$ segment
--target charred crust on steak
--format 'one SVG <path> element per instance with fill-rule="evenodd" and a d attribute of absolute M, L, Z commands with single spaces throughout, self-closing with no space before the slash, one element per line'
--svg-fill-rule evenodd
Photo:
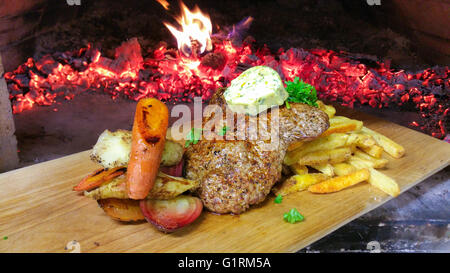
<path fill-rule="evenodd" d="M 311 140 L 321 135 L 329 126 L 328 116 L 319 109 L 305 104 L 291 103 L 291 108 L 279 107 L 279 130 L 280 142 L 275 150 L 264 150 L 259 147 L 261 141 L 255 140 L 201 140 L 195 145 L 190 145 L 186 151 L 186 178 L 200 181 L 200 185 L 195 192 L 201 199 L 205 207 L 210 211 L 221 214 L 226 213 L 240 214 L 251 206 L 262 202 L 270 192 L 273 185 L 281 179 L 282 167 L 282 162 L 288 146 L 295 141 L 306 140 Z M 223 109 L 224 121 L 227 108 L 223 95 L 224 88 L 217 90 L 208 104 L 217 104 Z M 270 108 L 264 115 L 269 121 L 271 117 Z M 261 117 L 246 116 L 246 122 L 250 119 L 256 119 Z M 204 124 L 211 118 L 203 119 Z M 236 124 L 230 128 L 237 128 Z M 237 122 L 235 117 L 232 122 Z"/>

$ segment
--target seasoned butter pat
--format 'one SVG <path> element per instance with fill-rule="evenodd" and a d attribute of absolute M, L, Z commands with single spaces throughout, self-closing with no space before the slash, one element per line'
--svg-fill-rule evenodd
<path fill-rule="evenodd" d="M 224 97 L 230 109 L 234 112 L 255 115 L 265 110 L 274 106 L 282 105 L 288 97 L 288 94 L 284 88 L 282 81 L 278 73 L 272 68 L 265 66 L 255 66 L 245 71 L 239 76 L 236 79 L 232 80 L 230 85 L 224 93 Z"/>

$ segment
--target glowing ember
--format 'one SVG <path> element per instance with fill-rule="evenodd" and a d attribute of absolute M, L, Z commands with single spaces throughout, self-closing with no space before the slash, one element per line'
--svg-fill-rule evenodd
<path fill-rule="evenodd" d="M 445 138 L 449 131 L 450 91 L 450 69 L 446 67 L 433 67 L 417 73 L 391 70 L 388 63 L 378 62 L 369 62 L 363 59 L 352 58 L 347 55 L 328 50 L 308 50 L 292 48 L 286 51 L 280 49 L 275 55 L 267 47 L 255 48 L 254 41 L 249 37 L 237 43 L 231 43 L 237 39 L 234 32 L 243 26 L 238 25 L 225 35 L 215 35 L 213 50 L 203 56 L 194 56 L 187 58 L 180 55 L 178 50 L 168 49 L 166 45 L 162 44 L 151 51 L 150 57 L 143 59 L 140 46 L 135 38 L 124 43 L 116 50 L 114 60 L 103 56 L 100 51 L 90 46 L 71 52 L 56 53 L 45 56 L 37 61 L 30 59 L 15 70 L 4 75 L 7 82 L 14 113 L 19 113 L 36 105 L 52 105 L 59 98 L 70 100 L 78 93 L 88 90 L 107 92 L 114 98 L 121 96 L 136 100 L 146 97 L 155 97 L 161 100 L 175 102 L 190 102 L 196 95 L 208 100 L 217 88 L 226 86 L 245 69 L 258 65 L 267 65 L 278 71 L 283 79 L 290 80 L 297 76 L 316 87 L 320 98 L 329 101 L 336 101 L 345 106 L 352 107 L 356 104 L 365 104 L 375 108 L 394 107 L 409 111 L 416 110 L 422 119 L 411 122 L 411 126 L 438 138 Z"/>
<path fill-rule="evenodd" d="M 168 10 L 170 5 L 166 0 L 155 0 L 164 7 L 164 9 Z"/>
<path fill-rule="evenodd" d="M 209 16 L 202 13 L 200 9 L 196 5 L 193 11 L 190 11 L 183 2 L 180 2 L 182 12 L 180 16 L 175 19 L 181 27 L 181 31 L 177 30 L 175 27 L 168 23 L 164 23 L 164 24 L 176 38 L 179 50 L 187 57 L 194 55 L 195 56 L 199 55 L 207 50 L 208 51 L 212 51 L 212 44 L 211 40 L 212 30 L 212 25 Z"/>

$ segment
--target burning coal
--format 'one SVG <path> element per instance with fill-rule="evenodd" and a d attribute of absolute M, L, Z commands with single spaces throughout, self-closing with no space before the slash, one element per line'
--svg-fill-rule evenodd
<path fill-rule="evenodd" d="M 177 38 L 178 50 L 169 48 L 164 42 L 157 47 L 148 50 L 149 54 L 144 58 L 137 39 L 131 39 L 116 49 L 114 59 L 103 56 L 99 50 L 90 46 L 69 52 L 59 52 L 45 56 L 39 60 L 30 59 L 15 70 L 5 74 L 14 113 L 19 113 L 36 105 L 52 105 L 59 98 L 70 100 L 77 94 L 88 90 L 106 92 L 114 98 L 123 96 L 136 101 L 145 97 L 155 97 L 161 100 L 175 103 L 192 101 L 194 97 L 200 96 L 204 101 L 208 100 L 217 88 L 226 86 L 245 69 L 258 65 L 267 65 L 278 71 L 284 80 L 291 80 L 297 76 L 316 87 L 320 99 L 338 102 L 345 106 L 352 107 L 356 104 L 367 104 L 374 108 L 397 107 L 407 110 L 414 109 L 420 113 L 421 119 L 410 124 L 437 138 L 445 138 L 449 131 L 450 91 L 450 69 L 446 67 L 433 67 L 417 73 L 412 73 L 390 69 L 389 63 L 376 61 L 329 50 L 308 50 L 293 48 L 286 50 L 280 49 L 275 54 L 266 47 L 257 47 L 254 40 L 250 37 L 243 39 L 243 33 L 252 21 L 251 16 L 224 33 L 212 34 L 209 18 L 196 9 L 192 12 L 185 7 L 183 15 L 178 19 L 182 32 L 171 25 L 165 24 Z"/>

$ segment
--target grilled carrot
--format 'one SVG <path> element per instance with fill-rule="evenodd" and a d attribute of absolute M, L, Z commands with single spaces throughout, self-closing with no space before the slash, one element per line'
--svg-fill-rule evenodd
<path fill-rule="evenodd" d="M 152 187 L 157 176 L 163 150 L 164 146 L 166 133 L 168 125 L 168 110 L 165 104 L 158 100 L 153 98 L 149 98 L 140 100 L 137 105 L 132 132 L 132 141 L 130 157 L 127 174 L 127 190 L 128 196 L 132 199 L 145 199 Z"/>
<path fill-rule="evenodd" d="M 90 174 L 80 181 L 78 185 L 73 188 L 74 191 L 87 191 L 96 188 L 100 186 L 104 183 L 112 180 L 112 179 L 125 173 L 126 169 L 126 167 L 116 167 L 108 170 L 106 169 L 99 169 Z"/>

